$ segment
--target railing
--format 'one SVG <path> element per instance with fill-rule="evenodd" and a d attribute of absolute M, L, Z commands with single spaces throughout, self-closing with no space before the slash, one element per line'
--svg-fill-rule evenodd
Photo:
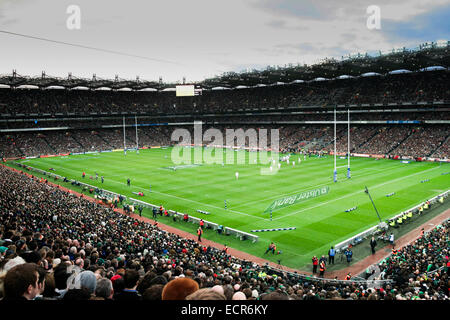
<path fill-rule="evenodd" d="M 99 195 L 102 196 L 106 195 L 107 198 L 112 198 L 122 196 L 124 200 L 127 200 L 127 197 L 114 192 L 93 186 L 89 184 L 81 182 L 77 180 L 73 180 L 67 179 L 67 182 L 74 182 L 82 187 L 86 187 L 95 190 L 99 190 Z M 36 168 L 26 165 L 27 168 L 30 168 L 30 170 L 35 171 L 52 178 L 57 178 L 61 180 L 65 179 L 65 177 L 49 172 Z M 19 163 L 15 162 L 15 164 L 17 164 L 22 167 L 23 165 Z"/>
<path fill-rule="evenodd" d="M 379 280 L 374 279 L 372 280 L 366 280 L 359 277 L 354 277 L 349 280 L 345 280 L 325 278 L 318 277 L 314 275 L 301 274 L 294 272 L 288 271 L 267 265 L 266 268 L 271 271 L 281 275 L 286 274 L 296 278 L 300 281 L 307 282 L 326 282 L 330 284 L 344 284 L 346 285 L 350 283 L 361 285 L 368 287 L 377 288 L 381 287 L 386 284 L 391 284 L 395 282 L 391 279 Z"/>
<path fill-rule="evenodd" d="M 358 234 L 335 245 L 335 248 L 338 252 L 348 247 L 351 243 L 352 245 L 360 242 L 364 239 L 366 239 L 369 235 L 373 235 L 376 231 L 380 229 L 380 224 L 370 228 Z M 404 211 L 397 215 L 389 219 L 390 221 L 395 220 L 402 216 L 408 212 L 412 212 L 413 214 L 418 212 L 420 207 L 421 207 L 426 203 L 422 201 L 422 203 L 413 207 L 408 210 Z M 450 190 L 448 190 L 428 200 L 432 204 L 436 203 L 440 197 L 447 198 L 450 192 Z"/>
<path fill-rule="evenodd" d="M 253 243 L 258 241 L 259 237 L 255 235 L 248 233 L 235 229 L 227 227 L 225 227 L 225 233 L 228 234 L 233 234 L 237 237 L 238 237 L 242 240 L 244 240 L 248 238 L 252 240 Z"/>
<path fill-rule="evenodd" d="M 242 240 L 251 239 L 253 243 L 258 241 L 259 237 L 240 230 L 234 229 L 229 227 L 225 227 L 224 230 L 225 234 L 234 234 Z M 199 224 L 201 219 L 203 221 L 206 228 L 211 228 L 216 231 L 219 227 L 219 224 L 209 221 L 188 215 L 188 222 Z M 129 200 L 134 203 L 142 206 L 148 208 L 159 208 L 159 206 L 150 203 L 135 199 L 130 197 Z M 169 213 L 183 219 L 185 213 L 178 212 L 173 210 L 168 210 Z"/>

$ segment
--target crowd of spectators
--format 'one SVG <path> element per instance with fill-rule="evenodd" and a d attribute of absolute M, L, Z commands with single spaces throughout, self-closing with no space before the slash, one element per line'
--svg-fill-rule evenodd
<path fill-rule="evenodd" d="M 0 171 L 0 292 L 3 300 L 106 300 L 125 301 L 148 300 L 313 300 L 336 299 L 363 300 L 402 300 L 409 299 L 432 300 L 449 300 L 448 277 L 450 272 L 448 261 L 448 222 L 436 228 L 413 244 L 397 251 L 388 259 L 380 264 L 382 279 L 393 279 L 395 283 L 370 286 L 352 281 L 333 282 L 310 276 L 303 278 L 280 270 L 276 271 L 249 261 L 231 256 L 226 249 L 207 247 L 198 242 L 169 233 L 150 223 L 138 220 L 97 203 L 62 190 L 40 179 L 1 166 Z"/>
<path fill-rule="evenodd" d="M 397 148 L 393 151 L 396 155 L 403 156 L 407 156 L 415 158 L 426 156 L 431 156 L 432 152 L 438 148 L 445 140 L 449 135 L 448 126 L 436 126 L 431 130 L 421 127 L 412 129 L 413 134 L 406 140 Z"/>
<path fill-rule="evenodd" d="M 433 152 L 431 156 L 437 158 L 441 158 L 441 159 L 445 158 L 448 159 L 450 154 L 450 137 L 447 137 L 447 138 L 438 149 L 434 152 Z"/>
<path fill-rule="evenodd" d="M 406 126 L 400 126 L 380 127 L 378 130 L 378 134 L 362 145 L 357 149 L 357 152 L 362 153 L 371 154 L 386 155 L 395 148 L 399 146 L 403 140 L 407 138 L 412 132 L 412 128 Z"/>
<path fill-rule="evenodd" d="M 122 129 L 99 129 L 95 130 L 72 130 L 68 131 L 64 130 L 38 132 L 28 132 L 0 134 L 0 157 L 5 158 L 13 158 L 25 156 L 34 156 L 85 152 L 94 151 L 112 150 L 125 147 L 124 146 Z M 139 147 L 162 146 L 166 146 L 171 145 L 169 128 L 157 126 L 159 127 L 145 127 L 138 130 Z M 127 148 L 136 148 L 136 138 L 134 130 L 126 130 L 126 144 Z"/>
<path fill-rule="evenodd" d="M 381 279 L 394 279 L 397 285 L 402 288 L 401 292 L 395 292 L 398 296 L 397 300 L 413 300 L 448 299 L 450 287 L 450 259 L 448 242 L 450 221 L 448 219 L 446 222 L 433 228 L 430 232 L 424 233 L 416 241 L 397 250 L 393 250 L 393 254 L 379 263 Z"/>
<path fill-rule="evenodd" d="M 413 158 L 424 157 L 449 157 L 448 140 L 449 134 L 446 126 L 440 125 L 421 126 L 395 125 L 387 127 L 382 125 L 361 125 L 351 127 L 351 153 L 360 153 L 409 157 Z M 124 147 L 122 127 L 109 129 L 83 130 L 67 130 L 28 132 L 0 134 L 0 157 L 5 158 L 98 151 L 119 149 Z M 218 129 L 222 134 L 223 144 L 230 142 L 239 147 L 250 147 L 250 140 L 247 136 L 243 144 L 238 138 L 228 137 L 227 134 L 234 134 L 234 130 L 242 129 L 244 133 L 248 130 L 254 130 L 260 139 L 261 129 L 267 129 L 267 147 L 271 148 L 271 129 L 279 129 L 279 149 L 283 152 L 321 151 L 332 152 L 334 148 L 334 127 L 327 125 L 276 125 L 258 124 L 258 126 L 232 124 L 228 125 L 203 125 L 203 134 L 209 129 Z M 183 142 L 187 144 L 194 144 L 194 132 L 192 124 L 179 126 L 146 126 L 138 129 L 138 137 L 139 147 L 162 146 L 176 145 L 183 140 L 171 140 L 174 129 L 186 129 L 190 134 L 191 139 Z M 336 143 L 337 151 L 341 153 L 346 153 L 348 149 L 348 131 L 346 125 L 338 124 L 336 133 L 337 139 Z M 134 128 L 126 129 L 126 148 L 136 148 L 136 133 Z M 221 145 L 219 136 L 202 143 L 207 144 L 214 142 Z"/>
<path fill-rule="evenodd" d="M 177 113 L 188 113 L 221 112 L 229 110 L 262 109 L 296 106 L 316 106 L 345 104 L 408 103 L 443 101 L 450 99 L 449 80 L 449 71 L 434 71 L 372 77 L 366 77 L 341 80 L 318 81 L 274 86 L 267 86 L 228 90 L 204 90 L 202 95 L 191 97 L 176 97 L 173 92 L 115 91 L 68 90 L 39 90 L 21 89 L 17 90 L 1 89 L 0 100 L 0 114 L 32 114 L 45 113 L 49 114 L 68 113 L 87 114 L 101 112 L 138 112 L 172 114 Z"/>

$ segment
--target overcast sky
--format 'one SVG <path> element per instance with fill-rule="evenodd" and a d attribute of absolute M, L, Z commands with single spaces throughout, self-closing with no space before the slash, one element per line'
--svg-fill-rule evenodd
<path fill-rule="evenodd" d="M 357 52 L 373 52 L 401 47 L 414 48 L 425 41 L 450 40 L 450 0 L 351 0 L 347 1 L 325 0 L 188 0 L 128 0 L 124 1 L 104 0 L 0 0 L 0 30 L 119 52 L 124 54 L 116 54 L 31 39 L 0 32 L 0 74 L 10 74 L 13 68 L 21 75 L 38 76 L 44 69 L 49 76 L 66 77 L 69 72 L 78 77 L 91 77 L 94 72 L 98 77 L 111 79 L 117 74 L 122 79 L 133 79 L 158 80 L 161 76 L 164 82 L 180 81 L 185 75 L 187 81 L 199 81 L 229 71 L 241 72 L 247 68 L 261 70 L 270 65 L 314 63 L 326 57 L 340 58 L 344 55 Z M 380 7 L 381 29 L 367 29 L 367 8 L 370 4 Z M 66 24 L 71 15 L 66 12 L 69 5 L 77 5 L 80 9 L 80 29 L 70 30 Z"/>

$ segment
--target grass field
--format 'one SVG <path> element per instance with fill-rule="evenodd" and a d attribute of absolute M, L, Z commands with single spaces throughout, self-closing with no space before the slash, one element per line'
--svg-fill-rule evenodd
<path fill-rule="evenodd" d="M 262 256 L 270 241 L 274 241 L 282 252 L 278 255 L 267 254 L 265 258 L 273 261 L 282 260 L 282 264 L 294 268 L 301 268 L 310 263 L 311 256 L 326 254 L 330 246 L 338 243 L 378 223 L 378 219 L 368 196 L 363 189 L 367 186 L 383 221 L 450 188 L 450 175 L 441 175 L 450 170 L 450 165 L 426 162 L 414 162 L 406 164 L 393 160 L 376 160 L 369 158 L 351 158 L 352 179 L 346 179 L 346 167 L 338 169 L 338 183 L 333 183 L 333 157 L 320 158 L 312 157 L 298 162 L 298 156 L 292 156 L 290 166 L 284 162 L 276 175 L 260 175 L 260 169 L 263 165 L 253 163 L 239 164 L 205 164 L 173 170 L 167 168 L 174 165 L 171 160 L 172 148 L 134 151 L 119 152 L 21 160 L 24 164 L 47 171 L 53 167 L 56 174 L 77 180 L 144 201 L 198 217 L 246 232 L 257 229 L 296 227 L 296 230 L 255 233 L 260 237 L 257 243 L 219 236 L 211 230 L 206 232 L 204 237 L 257 256 Z M 274 200 L 323 186 L 330 186 L 327 194 L 274 211 L 272 222 L 265 210 Z M 178 221 L 174 226 L 194 233 L 196 228 Z M 91 180 L 89 176 L 95 177 L 95 172 L 105 177 L 105 182 Z M 337 166 L 346 166 L 348 160 L 338 159 Z M 144 191 L 145 197 L 137 197 L 133 192 Z M 208 211 L 210 215 L 198 214 L 197 209 Z M 126 179 L 131 178 L 131 187 L 127 186 Z M 351 207 L 358 207 L 354 211 L 344 212 Z M 251 153 L 242 151 L 248 160 Z M 86 179 L 81 178 L 82 171 L 86 171 Z M 150 210 L 143 213 L 151 218 Z M 235 176 L 235 172 L 239 172 L 239 180 Z M 170 218 L 162 223 L 170 224 Z M 385 197 L 394 192 L 395 196 Z M 223 207 L 227 200 L 227 210 Z M 214 152 L 223 152 L 219 148 Z"/>

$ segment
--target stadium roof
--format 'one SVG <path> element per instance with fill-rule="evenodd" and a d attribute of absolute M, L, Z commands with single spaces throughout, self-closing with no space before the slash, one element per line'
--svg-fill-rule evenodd
<path fill-rule="evenodd" d="M 338 79 L 379 74 L 394 74 L 401 70 L 416 72 L 432 70 L 448 70 L 450 63 L 450 41 L 437 41 L 423 44 L 414 49 L 394 49 L 388 52 L 379 52 L 373 55 L 361 54 L 350 55 L 339 60 L 335 59 L 325 59 L 317 64 L 309 65 L 289 65 L 282 67 L 268 67 L 264 70 L 238 73 L 234 72 L 228 72 L 214 78 L 210 78 L 194 84 L 204 89 L 255 87 L 294 83 L 326 79 Z M 91 79 L 73 77 L 70 73 L 66 78 L 47 76 L 44 71 L 41 76 L 36 77 L 22 76 L 15 71 L 8 75 L 0 75 L 0 85 L 13 87 L 26 86 L 35 86 L 39 88 L 47 88 L 53 86 L 59 86 L 70 89 L 83 87 L 94 90 L 101 88 L 109 88 L 113 90 L 122 90 L 126 88 L 133 90 L 140 90 L 151 89 L 161 91 L 171 88 L 180 83 L 163 83 L 161 79 L 159 81 L 133 80 L 120 79 L 117 75 L 115 79 L 100 79 L 94 74 Z"/>

